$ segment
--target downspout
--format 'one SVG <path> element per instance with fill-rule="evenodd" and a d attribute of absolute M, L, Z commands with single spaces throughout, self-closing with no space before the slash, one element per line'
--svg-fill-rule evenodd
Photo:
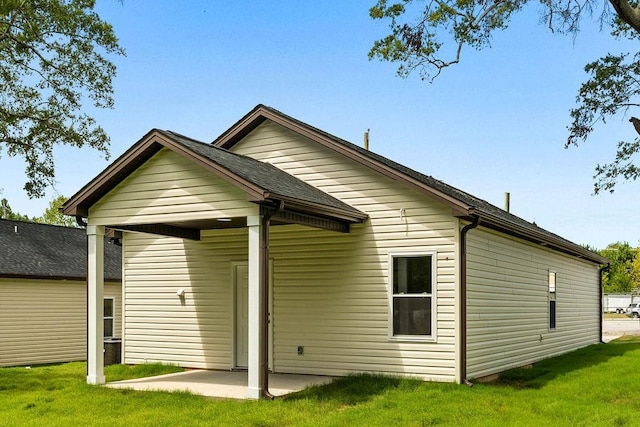
<path fill-rule="evenodd" d="M 86 221 L 84 220 L 82 216 L 77 215 L 75 217 L 77 224 L 81 227 L 85 227 L 88 225 Z"/>
<path fill-rule="evenodd" d="M 467 361 L 467 303 L 466 299 L 467 293 L 467 257 L 466 236 L 469 231 L 477 227 L 481 221 L 479 215 L 472 215 L 473 219 L 472 223 L 468 224 L 462 228 L 460 236 L 460 292 L 459 296 L 460 304 L 460 346 L 459 350 L 460 356 L 460 382 L 470 386 L 474 385 L 466 379 L 467 371 L 466 367 Z"/>
<path fill-rule="evenodd" d="M 283 211 L 284 207 L 284 202 L 280 201 L 279 207 L 268 212 L 263 216 L 263 221 L 262 225 L 263 229 L 261 246 L 262 250 L 261 275 L 261 290 L 262 308 L 261 313 L 262 317 L 260 334 L 262 338 L 262 343 L 259 356 L 259 364 L 262 371 L 260 389 L 263 398 L 273 400 L 274 396 L 269 392 L 268 385 L 268 374 L 269 376 L 268 361 L 269 327 L 269 312 L 269 231 L 271 218 L 277 213 Z"/>
<path fill-rule="evenodd" d="M 603 280 L 603 274 L 610 269 L 610 262 L 607 265 L 599 269 L 599 314 L 600 336 L 600 343 L 604 343 L 603 338 Z"/>

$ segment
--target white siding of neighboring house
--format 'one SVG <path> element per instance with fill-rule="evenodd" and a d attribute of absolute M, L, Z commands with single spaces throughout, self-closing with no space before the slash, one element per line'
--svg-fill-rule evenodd
<path fill-rule="evenodd" d="M 468 307 L 468 356 L 467 373 L 470 378 L 476 378 L 532 363 L 538 360 L 564 353 L 598 342 L 600 335 L 599 308 L 599 270 L 597 265 L 547 249 L 543 247 L 478 228 L 470 231 L 468 237 L 467 303 Z M 550 270 L 556 272 L 557 328 L 550 331 L 548 309 L 549 305 L 548 280 Z"/>
<path fill-rule="evenodd" d="M 271 242 L 274 284 L 274 369 L 279 372 L 310 373 L 337 375 L 358 371 L 410 374 L 429 380 L 452 381 L 456 379 L 456 260 L 457 221 L 452 217 L 450 209 L 339 154 L 267 120 L 233 148 L 234 152 L 268 162 L 356 208 L 368 214 L 370 218 L 363 224 L 351 226 L 351 234 L 341 234 L 300 226 L 272 227 Z M 403 342 L 389 339 L 389 295 L 388 291 L 389 253 L 416 253 L 437 251 L 437 334 L 435 342 Z M 297 355 L 298 345 L 304 346 L 304 356 Z"/>
<path fill-rule="evenodd" d="M 86 360 L 86 282 L 76 281 L 0 278 L 0 366 L 27 365 Z M 121 284 L 110 282 L 105 282 L 105 296 L 114 296 L 116 331 L 122 331 L 122 309 Z"/>
<path fill-rule="evenodd" d="M 240 217 L 257 213 L 257 206 L 246 201 L 246 196 L 244 192 L 178 154 L 163 148 L 113 189 L 90 209 L 89 223 L 93 225 L 110 225 L 143 224 L 200 219 Z"/>

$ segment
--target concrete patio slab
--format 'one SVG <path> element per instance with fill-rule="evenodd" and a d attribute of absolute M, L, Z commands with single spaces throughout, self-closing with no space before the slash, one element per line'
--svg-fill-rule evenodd
<path fill-rule="evenodd" d="M 109 383 L 105 386 L 112 388 L 121 388 L 146 391 L 184 391 L 209 397 L 243 399 L 247 399 L 247 372 L 216 371 L 206 370 L 192 370 L 184 372 L 137 379 L 120 381 Z M 275 396 L 280 396 L 299 391 L 309 386 L 325 384 L 333 380 L 332 377 L 322 376 L 287 374 L 269 374 L 269 391 Z"/>

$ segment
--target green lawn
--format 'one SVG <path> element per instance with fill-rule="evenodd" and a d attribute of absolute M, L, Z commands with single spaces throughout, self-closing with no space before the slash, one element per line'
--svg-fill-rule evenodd
<path fill-rule="evenodd" d="M 476 384 L 472 387 L 450 384 L 426 383 L 413 380 L 363 375 L 342 378 L 328 385 L 309 388 L 303 392 L 273 401 L 248 401 L 214 400 L 183 393 L 140 392 L 85 385 L 85 363 L 75 363 L 31 368 L 0 368 L 0 426 L 59 426 L 98 425 L 111 426 L 170 426 L 179 425 L 282 426 L 291 425 L 314 426 L 390 426 L 394 425 L 425 426 L 440 425 L 523 426 L 611 426 L 640 425 L 640 395 L 637 391 L 640 374 L 640 337 L 625 337 L 604 345 L 595 345 L 571 354 L 538 363 L 533 368 L 513 370 L 505 374 L 499 382 L 491 384 Z M 140 367 L 110 366 L 105 371 L 108 381 L 171 372 L 178 368 L 153 365 Z"/>
<path fill-rule="evenodd" d="M 625 315 L 627 314 L 610 313 L 604 313 L 604 319 L 628 319 L 630 318 Z"/>

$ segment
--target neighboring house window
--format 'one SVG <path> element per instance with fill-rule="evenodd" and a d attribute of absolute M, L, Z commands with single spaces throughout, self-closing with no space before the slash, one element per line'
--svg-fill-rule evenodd
<path fill-rule="evenodd" d="M 114 307 L 114 298 L 104 298 L 104 337 L 112 338 L 114 335 L 115 320 L 114 315 L 115 310 Z"/>
<path fill-rule="evenodd" d="M 549 277 L 548 281 L 549 289 L 549 329 L 556 329 L 556 272 L 552 271 L 549 271 Z"/>
<path fill-rule="evenodd" d="M 419 254 L 417 255 L 391 255 L 392 268 L 390 281 L 392 285 L 391 305 L 392 315 L 392 336 L 397 337 L 410 337 L 414 338 L 434 336 L 433 316 L 435 303 L 434 296 L 435 254 Z"/>

